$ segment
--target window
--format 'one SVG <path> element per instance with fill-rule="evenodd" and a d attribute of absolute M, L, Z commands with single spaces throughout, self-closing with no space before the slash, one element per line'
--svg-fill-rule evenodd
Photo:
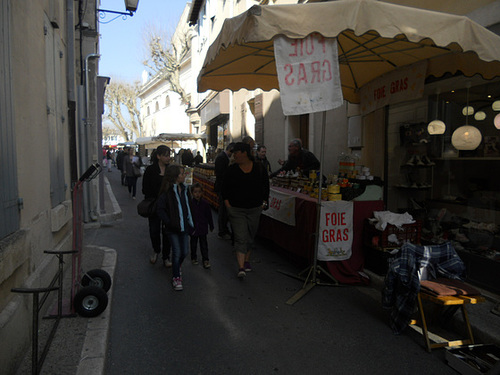
<path fill-rule="evenodd" d="M 158 112 L 159 110 L 159 105 L 158 100 L 155 104 L 155 112 Z"/>
<path fill-rule="evenodd" d="M 52 208 L 56 206 L 65 200 L 66 186 L 64 172 L 64 146 L 63 120 L 64 116 L 63 107 L 63 80 L 64 74 L 62 60 L 62 52 L 64 48 L 58 36 L 53 32 L 53 28 L 47 17 L 44 24 L 47 30 L 45 38 L 45 44 L 47 103 L 47 119 L 49 132 L 48 136 L 49 140 L 50 192 Z"/>
<path fill-rule="evenodd" d="M 165 105 L 166 107 L 170 106 L 170 99 L 168 95 L 167 95 L 165 99 Z"/>
<path fill-rule="evenodd" d="M 150 114 L 150 108 L 148 105 L 147 110 L 147 116 L 151 115 Z"/>
<path fill-rule="evenodd" d="M 15 142 L 15 135 L 13 119 L 13 106 L 11 100 L 13 95 L 12 90 L 12 78 L 10 74 L 10 47 L 9 22 L 10 16 L 8 2 L 4 1 L 0 1 L 0 23 L 3 27 L 0 30 L 0 64 L 5 69 L 0 69 L 0 160 L 2 160 L 0 168 L 0 204 L 3 207 L 0 210 L 0 239 L 16 231 L 19 227 L 19 219 L 17 177 L 17 172 Z"/>

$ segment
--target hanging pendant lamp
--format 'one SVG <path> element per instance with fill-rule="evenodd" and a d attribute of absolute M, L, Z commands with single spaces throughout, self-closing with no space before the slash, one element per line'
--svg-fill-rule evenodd
<path fill-rule="evenodd" d="M 466 117 L 466 124 L 460 127 L 453 132 L 451 141 L 453 146 L 458 150 L 474 150 L 480 145 L 482 138 L 481 132 L 475 127 L 468 124 L 468 111 Z M 469 90 L 471 85 L 470 82 L 467 85 L 467 108 L 469 105 Z"/>
<path fill-rule="evenodd" d="M 440 91 L 438 90 L 437 89 L 436 110 L 436 119 L 432 121 L 428 124 L 427 130 L 430 135 L 435 135 L 444 134 L 445 130 L 446 130 L 446 126 L 443 121 L 437 119 L 438 115 L 439 101 L 439 95 Z"/>

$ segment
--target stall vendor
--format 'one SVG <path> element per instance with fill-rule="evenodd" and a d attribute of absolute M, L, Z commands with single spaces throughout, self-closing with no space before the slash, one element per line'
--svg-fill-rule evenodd
<path fill-rule="evenodd" d="M 285 161 L 280 169 L 272 173 L 269 177 L 273 177 L 277 175 L 282 171 L 291 171 L 295 172 L 298 168 L 304 176 L 308 176 L 310 170 L 319 170 L 320 166 L 320 162 L 313 153 L 307 150 L 302 148 L 302 143 L 300 139 L 294 139 L 288 144 L 289 155 L 287 161 Z"/>

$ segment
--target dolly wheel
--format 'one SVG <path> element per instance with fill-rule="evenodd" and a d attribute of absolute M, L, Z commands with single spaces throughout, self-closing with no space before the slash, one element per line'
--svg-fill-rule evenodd
<path fill-rule="evenodd" d="M 102 288 L 92 285 L 81 288 L 74 298 L 74 306 L 75 310 L 80 316 L 87 317 L 95 317 L 99 315 L 106 309 L 108 302 L 108 297 L 106 293 Z"/>
<path fill-rule="evenodd" d="M 87 271 L 82 278 L 81 283 L 82 286 L 96 286 L 102 289 L 106 292 L 110 289 L 112 282 L 111 277 L 106 271 L 99 269 L 92 269 L 94 270 Z"/>

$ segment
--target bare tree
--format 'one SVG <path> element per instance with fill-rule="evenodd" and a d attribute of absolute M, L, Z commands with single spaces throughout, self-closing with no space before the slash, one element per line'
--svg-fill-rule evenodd
<path fill-rule="evenodd" d="M 147 59 L 142 63 L 147 67 L 156 75 L 159 75 L 169 83 L 171 91 L 180 95 L 182 103 L 188 104 L 190 100 L 188 95 L 180 83 L 180 75 L 181 65 L 185 58 L 189 55 L 191 48 L 191 36 L 190 29 L 186 29 L 178 32 L 170 39 L 165 32 L 152 28 L 146 33 Z"/>
<path fill-rule="evenodd" d="M 126 141 L 129 141 L 133 133 L 139 138 L 143 135 L 138 99 L 139 84 L 137 83 L 132 84 L 116 81 L 117 82 L 111 81 L 109 85 L 107 86 L 105 94 L 105 104 L 107 108 L 106 117 L 120 132 Z"/>

